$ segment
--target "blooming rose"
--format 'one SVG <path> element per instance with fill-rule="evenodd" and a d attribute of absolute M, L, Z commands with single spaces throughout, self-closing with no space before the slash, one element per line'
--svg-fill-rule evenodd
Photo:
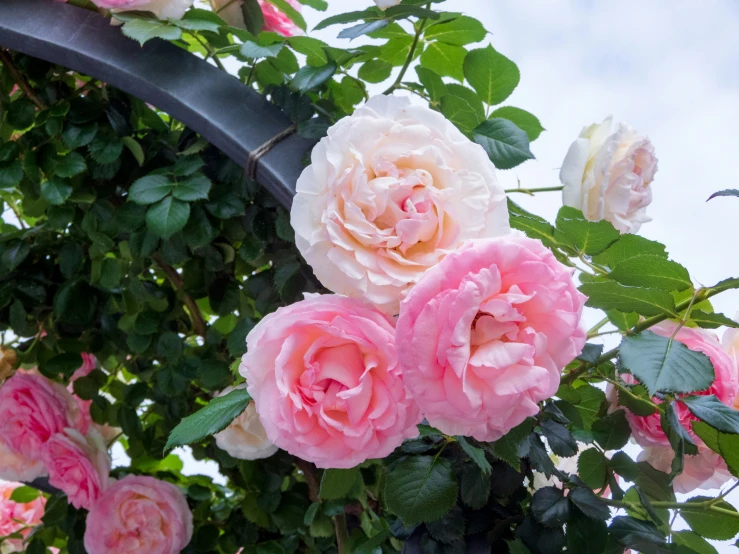
<path fill-rule="evenodd" d="M 250 402 L 244 412 L 238 417 L 224 430 L 214 435 L 218 447 L 224 450 L 236 459 L 252 460 L 266 458 L 274 454 L 279 449 L 267 437 L 266 433 L 257 413 L 254 402 Z M 234 390 L 234 387 L 228 387 L 219 396 L 225 395 Z M 245 383 L 235 388 L 240 389 L 246 388 Z"/>
<path fill-rule="evenodd" d="M 401 0 L 374 0 L 376 4 L 380 9 L 384 10 L 390 7 L 395 6 L 401 3 Z"/>
<path fill-rule="evenodd" d="M 93 506 L 88 515 L 84 543 L 85 548 L 89 554 L 178 554 L 190 542 L 193 532 L 193 516 L 182 493 L 174 485 L 151 477 L 130 475 L 112 484 Z"/>
<path fill-rule="evenodd" d="M 722 345 L 725 351 L 733 360 L 738 373 L 739 371 L 739 329 L 735 328 L 728 328 L 724 333 L 722 340 Z M 739 410 L 739 393 L 736 399 L 735 398 L 734 407 Z M 739 321 L 739 312 L 734 316 L 735 321 Z"/>
<path fill-rule="evenodd" d="M 559 386 L 561 369 L 578 355 L 587 339 L 579 321 L 585 297 L 577 291 L 569 270 L 539 241 L 515 234 L 493 239 L 471 241 L 429 270 L 401 304 L 396 342 L 405 381 L 430 424 L 447 434 L 472 436 L 481 441 L 496 441 L 526 418 L 539 412 L 537 403 L 553 395 Z"/>
<path fill-rule="evenodd" d="M 266 0 L 258 0 L 264 19 L 263 31 L 270 31 L 288 37 L 301 33 L 300 28 L 286 15 L 273 4 Z M 242 29 L 246 29 L 242 10 L 243 0 L 210 0 L 212 8 L 228 25 Z M 297 0 L 286 0 L 295 10 L 300 10 L 302 6 Z"/>
<path fill-rule="evenodd" d="M 103 492 L 107 489 L 111 463 L 104 440 L 96 430 L 91 429 L 86 438 L 73 429 L 66 429 L 64 433 L 58 433 L 45 443 L 41 452 L 41 458 L 48 471 L 50 484 L 66 493 L 70 503 L 78 508 L 89 509 Z"/>
<path fill-rule="evenodd" d="M 732 478 L 732 476 L 720 455 L 712 451 L 701 443 L 698 447 L 698 455 L 684 455 L 684 465 L 682 473 L 674 478 L 672 485 L 676 493 L 688 493 L 699 488 L 703 489 L 718 488 Z M 665 473 L 671 473 L 671 464 L 674 457 L 674 450 L 669 446 L 652 446 L 644 449 L 638 456 L 638 461 L 646 461 L 654 468 Z"/>
<path fill-rule="evenodd" d="M 365 299 L 389 314 L 396 314 L 399 301 L 418 280 L 426 269 L 433 266 L 467 239 L 503 235 L 510 231 L 505 194 L 497 182 L 494 167 L 481 147 L 468 139 L 443 115 L 424 106 L 412 105 L 407 98 L 379 95 L 334 125 L 312 152 L 312 163 L 299 178 L 290 219 L 296 234 L 296 244 L 320 281 L 332 291 Z"/>
<path fill-rule="evenodd" d="M 619 123 L 616 131 L 612 133 L 612 118 L 608 117 L 603 123 L 585 127 L 578 138 L 571 146 L 561 167 L 560 179 L 564 186 L 563 193 L 563 204 L 581 209 L 588 220 L 595 221 L 604 219 L 610 222 L 622 233 L 636 233 L 642 224 L 650 220 L 646 215 L 646 208 L 652 201 L 651 183 L 657 170 L 657 159 L 654 155 L 654 149 L 649 139 L 640 135 L 625 123 Z"/>
<path fill-rule="evenodd" d="M 123 12 L 132 10 L 147 11 L 153 13 L 158 19 L 181 19 L 185 13 L 192 5 L 195 0 L 92 0 L 94 4 L 101 8 L 110 9 L 116 12 Z"/>
<path fill-rule="evenodd" d="M 22 485 L 18 483 L 0 481 L 0 539 L 19 532 L 24 538 L 31 532 L 30 528 L 41 524 L 41 519 L 44 514 L 46 500 L 42 495 L 29 503 L 17 503 L 10 499 L 14 490 Z M 5 539 L 0 545 L 0 552 L 24 552 L 23 539 Z"/>
<path fill-rule="evenodd" d="M 72 395 L 61 385 L 51 381 L 39 374 L 18 372 L 0 388 L 0 439 L 18 454 L 29 460 L 38 459 L 41 446 L 55 434 L 62 432 L 66 428 L 76 428 L 83 433 L 87 433 L 87 424 L 80 416 L 78 407 Z"/>
<path fill-rule="evenodd" d="M 421 419 L 417 406 L 405 389 L 394 345 L 394 328 L 384 315 L 359 300 L 333 295 L 308 295 L 305 300 L 280 309 L 264 318 L 247 336 L 248 351 L 243 357 L 239 372 L 247 379 L 248 389 L 269 439 L 280 448 L 324 468 L 351 468 L 369 458 L 382 458 L 389 454 L 406 439 L 417 436 L 417 424 Z"/>
<path fill-rule="evenodd" d="M 46 470 L 37 453 L 34 453 L 28 458 L 22 455 L 9 445 L 6 440 L 0 435 L 0 479 L 15 481 L 29 482 L 35 479 L 46 475 Z"/>

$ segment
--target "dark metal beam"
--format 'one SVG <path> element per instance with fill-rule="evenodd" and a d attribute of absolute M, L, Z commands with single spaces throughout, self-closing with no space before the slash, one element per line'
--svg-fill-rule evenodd
<path fill-rule="evenodd" d="M 110 20 L 96 13 L 51 0 L 0 0 L 0 46 L 55 63 L 100 80 L 154 105 L 195 130 L 243 167 L 247 167 L 249 154 L 292 125 L 287 117 L 277 108 L 238 80 L 188 52 L 162 40 L 154 39 L 141 46 L 121 33 L 120 28 L 111 26 Z M 257 162 L 256 179 L 289 209 L 295 192 L 295 185 L 302 169 L 302 157 L 315 143 L 292 135 L 284 139 Z"/>

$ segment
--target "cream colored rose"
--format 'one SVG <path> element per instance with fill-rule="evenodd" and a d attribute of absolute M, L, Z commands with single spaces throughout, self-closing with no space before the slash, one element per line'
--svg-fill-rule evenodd
<path fill-rule="evenodd" d="M 113 13 L 135 10 L 140 11 L 147 11 L 153 13 L 158 19 L 182 19 L 185 13 L 193 4 L 194 0 L 93 0 L 95 4 L 100 7 L 112 9 Z"/>
<path fill-rule="evenodd" d="M 401 3 L 401 0 L 374 0 L 376 5 L 381 9 L 384 10 L 390 7 L 398 5 Z"/>
<path fill-rule="evenodd" d="M 560 171 L 560 180 L 564 186 L 563 201 L 565 205 L 581 209 L 588 220 L 595 221 L 604 219 L 610 222 L 622 233 L 636 233 L 643 223 L 650 220 L 646 214 L 646 208 L 652 201 L 651 183 L 657 170 L 657 159 L 654 155 L 654 149 L 648 138 L 640 135 L 625 123 L 619 123 L 615 131 L 612 130 L 612 118 L 608 117 L 600 124 L 595 124 L 584 128 L 579 137 L 570 147 Z"/>
<path fill-rule="evenodd" d="M 498 236 L 510 232 L 505 193 L 496 180 L 495 169 L 482 148 L 468 139 L 444 116 L 424 106 L 412 105 L 408 99 L 390 96 L 375 96 L 368 103 L 334 125 L 312 152 L 311 165 L 305 169 L 298 181 L 291 216 L 297 246 L 323 285 L 334 292 L 367 300 L 389 314 L 397 314 L 400 301 L 426 270 L 469 239 Z"/>
<path fill-rule="evenodd" d="M 250 402 L 244 412 L 238 417 L 224 430 L 214 435 L 217 446 L 235 458 L 246 460 L 255 460 L 269 457 L 277 451 L 278 447 L 270 442 L 256 412 L 254 401 Z M 222 396 L 233 391 L 235 387 L 228 387 L 218 395 Z M 246 383 L 236 387 L 236 389 L 246 389 Z"/>

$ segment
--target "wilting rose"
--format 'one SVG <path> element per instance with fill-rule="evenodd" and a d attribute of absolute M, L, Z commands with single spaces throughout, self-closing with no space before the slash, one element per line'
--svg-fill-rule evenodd
<path fill-rule="evenodd" d="M 648 138 L 640 135 L 625 123 L 619 123 L 615 131 L 612 130 L 612 118 L 608 117 L 603 123 L 585 127 L 578 138 L 571 146 L 561 167 L 560 179 L 564 186 L 563 195 L 563 204 L 581 209 L 588 220 L 595 221 L 604 219 L 610 222 L 622 233 L 636 233 L 642 224 L 650 220 L 646 215 L 646 208 L 652 201 L 651 183 L 657 170 L 657 159 L 654 155 L 654 149 Z"/>
<path fill-rule="evenodd" d="M 38 459 L 42 445 L 57 433 L 63 432 L 65 428 L 75 428 L 82 433 L 87 433 L 87 426 L 79 414 L 79 408 L 71 394 L 61 385 L 51 381 L 39 374 L 18 372 L 0 388 L 0 439 L 18 454 L 29 460 Z"/>
<path fill-rule="evenodd" d="M 10 348 L 1 347 L 0 350 L 0 384 L 13 375 L 15 365 L 17 362 L 17 355 L 16 351 Z"/>
<path fill-rule="evenodd" d="M 193 516 L 181 491 L 172 484 L 151 477 L 130 475 L 112 484 L 93 506 L 88 515 L 84 543 L 85 548 L 89 554 L 178 554 L 190 542 L 193 532 Z"/>
<path fill-rule="evenodd" d="M 405 381 L 430 424 L 447 434 L 471 436 L 482 441 L 496 441 L 511 429 L 539 411 L 537 403 L 552 396 L 558 388 L 561 369 L 580 353 L 586 338 L 580 320 L 585 297 L 579 293 L 568 269 L 539 241 L 516 235 L 501 238 L 471 241 L 429 270 L 401 304 L 396 343 Z"/>
<path fill-rule="evenodd" d="M 108 486 L 111 461 L 104 441 L 96 430 L 91 429 L 86 438 L 73 429 L 68 429 L 63 433 L 58 433 L 43 445 L 41 456 L 49 474 L 49 481 L 51 485 L 63 491 L 67 496 L 71 504 L 78 508 L 89 509 Z"/>
<path fill-rule="evenodd" d="M 703 489 L 718 488 L 731 479 L 732 477 L 724 461 L 719 454 L 714 452 L 704 445 L 700 443 L 697 455 L 684 455 L 683 472 L 674 478 L 673 485 L 675 492 L 682 493 L 688 493 L 696 489 Z M 654 468 L 665 473 L 671 473 L 671 464 L 675 454 L 671 446 L 652 446 L 644 449 L 638 456 L 638 461 L 646 461 Z"/>
<path fill-rule="evenodd" d="M 693 392 L 694 395 L 713 394 L 726 405 L 732 406 L 739 392 L 739 372 L 735 363 L 723 350 L 717 336 L 713 332 L 697 328 L 691 328 L 682 326 L 674 338 L 692 350 L 703 353 L 708 356 L 714 368 L 715 380 L 707 390 Z M 646 416 L 638 416 L 626 409 L 625 414 L 632 430 L 633 436 L 637 443 L 644 447 L 657 446 L 669 446 L 669 441 L 661 427 L 659 412 Z M 697 443 L 702 443 L 701 439 L 694 434 L 691 427 L 691 422 L 697 419 L 684 404 L 677 399 L 675 405 L 679 421 Z M 649 328 L 655 333 L 665 337 L 671 337 L 678 325 L 670 320 Z M 613 409 L 617 408 L 617 390 L 610 384 L 607 391 Z M 636 383 L 635 379 L 630 374 L 622 374 L 621 378 L 628 383 Z M 660 403 L 659 398 L 652 398 L 653 403 Z"/>
<path fill-rule="evenodd" d="M 320 281 L 334 292 L 365 299 L 389 314 L 396 314 L 399 302 L 428 268 L 433 266 L 468 239 L 503 235 L 510 231 L 505 194 L 497 182 L 494 167 L 481 147 L 473 143 L 442 115 L 424 106 L 412 105 L 408 99 L 379 95 L 334 125 L 312 152 L 312 163 L 299 178 L 291 213 L 291 222 L 296 233 L 296 244 Z"/>
<path fill-rule="evenodd" d="M 384 10 L 390 7 L 398 5 L 401 3 L 401 0 L 374 0 L 376 5 L 381 9 Z"/>
<path fill-rule="evenodd" d="M 41 519 L 44 514 L 46 500 L 42 495 L 30 502 L 24 503 L 17 503 L 10 499 L 15 489 L 22 486 L 20 483 L 0 481 L 0 538 L 19 533 L 25 538 L 32 532 L 31 528 L 41 524 Z M 24 552 L 23 539 L 10 539 L 3 541 L 0 545 L 0 552 Z"/>
<path fill-rule="evenodd" d="M 258 0 L 264 19 L 263 31 L 268 31 L 275 32 L 283 36 L 289 37 L 301 33 L 300 28 L 286 15 L 273 4 L 265 0 Z M 243 0 L 210 0 L 212 8 L 228 25 L 246 30 L 246 26 L 242 10 L 243 4 Z M 299 11 L 302 6 L 297 0 L 286 0 L 292 7 Z"/>
<path fill-rule="evenodd" d="M 95 5 L 102 8 L 113 10 L 114 13 L 134 10 L 152 12 L 158 19 L 181 19 L 185 13 L 192 5 L 195 0 L 92 0 Z"/>
<path fill-rule="evenodd" d="M 238 417 L 224 430 L 214 435 L 218 447 L 224 450 L 234 458 L 248 460 L 267 458 L 276 452 L 279 448 L 270 442 L 257 413 L 254 402 L 250 402 L 244 412 Z M 219 396 L 225 395 L 233 391 L 234 387 L 228 387 Z M 246 388 L 245 383 L 235 388 L 240 389 Z"/>
<path fill-rule="evenodd" d="M 407 438 L 418 436 L 417 425 L 421 420 L 418 408 L 405 388 L 396 355 L 393 326 L 384 315 L 359 300 L 335 295 L 309 295 L 305 300 L 279 309 L 262 320 L 247 336 L 248 350 L 242 361 L 239 372 L 247 379 L 248 389 L 269 439 L 280 448 L 324 468 L 350 468 L 370 458 L 381 458 L 388 455 Z"/>

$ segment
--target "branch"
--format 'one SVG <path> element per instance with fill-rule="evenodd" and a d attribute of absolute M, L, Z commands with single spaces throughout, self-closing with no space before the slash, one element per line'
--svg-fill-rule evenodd
<path fill-rule="evenodd" d="M 339 514 L 333 518 L 337 542 L 338 554 L 349 554 L 349 550 L 347 549 L 348 531 L 347 533 L 346 517 L 344 514 Z"/>
<path fill-rule="evenodd" d="M 317 502 L 319 499 L 320 484 L 317 475 L 317 469 L 315 465 L 309 462 L 294 456 L 294 463 L 304 475 L 309 489 L 309 497 L 312 502 Z"/>
<path fill-rule="evenodd" d="M 36 107 L 42 110 L 47 109 L 47 106 L 35 92 L 21 73 L 13 63 L 7 53 L 0 49 L 0 61 L 8 70 L 11 76 L 28 99 L 32 101 Z"/>
<path fill-rule="evenodd" d="M 197 335 L 205 337 L 207 328 L 207 325 L 202 313 L 193 298 L 184 291 L 182 278 L 173 267 L 165 263 L 158 254 L 154 254 L 152 258 L 157 265 L 162 269 L 170 282 L 176 290 L 182 292 L 186 306 L 188 307 L 192 321 L 193 329 Z"/>
<path fill-rule="evenodd" d="M 564 186 L 553 186 L 551 187 L 547 187 L 527 189 L 523 188 L 508 189 L 503 192 L 508 193 L 521 193 L 526 194 L 532 196 L 538 192 L 546 192 L 559 191 L 563 190 Z"/>
<path fill-rule="evenodd" d="M 427 18 L 423 18 L 420 23 L 419 27 L 417 29 L 412 43 L 404 64 L 401 69 L 396 79 L 390 87 L 382 93 L 385 95 L 389 95 L 400 85 L 404 76 L 413 60 L 418 43 L 421 35 L 427 22 Z"/>

